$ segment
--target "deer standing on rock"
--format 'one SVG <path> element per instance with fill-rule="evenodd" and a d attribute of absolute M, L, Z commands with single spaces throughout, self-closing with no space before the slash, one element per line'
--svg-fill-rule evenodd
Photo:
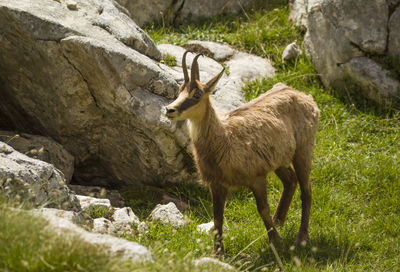
<path fill-rule="evenodd" d="M 185 82 L 180 86 L 178 98 L 166 107 L 166 116 L 172 120 L 183 120 L 188 119 L 190 123 L 190 134 L 195 160 L 201 179 L 209 188 L 212 196 L 215 234 L 214 248 L 217 253 L 223 254 L 224 250 L 222 238 L 223 214 L 228 190 L 241 186 L 245 186 L 251 189 L 255 197 L 258 211 L 266 227 L 270 241 L 277 244 L 281 239 L 274 225 L 283 225 L 298 182 L 301 190 L 302 210 L 301 224 L 296 243 L 302 243 L 308 240 L 308 229 L 312 196 L 311 185 L 309 178 L 315 139 L 318 124 L 319 110 L 312 97 L 300 92 L 280 83 L 276 84 L 270 91 L 226 114 L 218 116 L 211 105 L 209 97 L 225 70 L 223 70 L 208 82 L 204 84 L 199 81 L 199 69 L 197 59 L 201 54 L 196 55 L 192 63 L 190 80 L 188 73 L 186 63 L 187 50 L 183 55 L 182 64 Z M 275 215 L 271 218 L 266 192 L 267 184 L 266 175 L 274 171 L 283 183 L 283 191 Z"/>

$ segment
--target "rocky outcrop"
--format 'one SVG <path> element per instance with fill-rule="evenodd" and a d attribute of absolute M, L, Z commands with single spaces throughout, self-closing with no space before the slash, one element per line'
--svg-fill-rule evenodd
<path fill-rule="evenodd" d="M 340 0 L 296 0 L 291 2 L 291 17 L 298 25 L 302 25 L 307 30 L 304 42 L 307 52 L 311 57 L 322 80 L 325 85 L 341 90 L 347 89 L 349 91 L 360 90 L 362 95 L 384 105 L 390 100 L 400 101 L 400 88 L 399 75 L 392 71 L 397 69 L 393 63 L 398 63 L 399 55 L 397 51 L 400 34 L 398 31 L 400 22 L 400 4 L 394 1 L 354 0 L 350 1 Z"/>
<path fill-rule="evenodd" d="M 173 124 L 163 116 L 163 108 L 174 95 L 178 85 L 154 60 L 160 58 L 161 54 L 149 37 L 132 22 L 128 16 L 118 10 L 110 0 L 78 0 L 76 10 L 69 10 L 64 1 L 45 0 L 37 1 L 24 0 L 18 1 L 4 0 L 0 4 L 0 127 L 20 131 L 49 136 L 58 142 L 76 158 L 74 178 L 81 184 L 115 186 L 143 183 L 160 183 L 194 179 L 194 170 L 187 146 L 187 137 L 180 136 L 184 133 L 183 123 Z"/>
<path fill-rule="evenodd" d="M 49 138 L 37 135 L 32 135 L 23 133 L 17 134 L 7 131 L 0 131 L 0 141 L 6 142 L 16 150 L 30 157 L 47 162 L 53 165 L 64 174 L 65 179 L 67 184 L 71 181 L 74 170 L 74 157 L 58 143 Z"/>
<path fill-rule="evenodd" d="M 30 202 L 35 206 L 44 206 L 49 207 L 80 212 L 82 210 L 78 201 L 65 184 L 66 183 L 62 173 L 52 165 L 42 161 L 35 159 L 29 157 L 16 151 L 10 146 L 0 141 L 0 191 L 4 196 L 19 200 L 22 202 Z"/>
<path fill-rule="evenodd" d="M 256 1 L 252 0 L 227 1 L 225 0 L 115 0 L 120 4 L 126 8 L 130 13 L 132 18 L 139 26 L 156 21 L 162 21 L 171 23 L 180 22 L 184 20 L 197 20 L 201 18 L 212 17 L 223 14 L 241 12 L 245 8 L 252 7 Z"/>

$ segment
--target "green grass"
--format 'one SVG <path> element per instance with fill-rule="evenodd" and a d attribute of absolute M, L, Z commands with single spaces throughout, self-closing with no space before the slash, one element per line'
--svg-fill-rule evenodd
<path fill-rule="evenodd" d="M 44 220 L 34 216 L 25 210 L 20 210 L 10 209 L 10 205 L 0 200 L 0 271 L 36 272 L 47 271 L 110 271 L 123 272 L 132 271 L 134 265 L 128 262 L 115 257 L 109 257 L 102 248 L 84 243 L 78 239 L 70 237 L 57 235 L 50 229 L 46 228 L 47 224 Z"/>
<path fill-rule="evenodd" d="M 160 61 L 163 63 L 164 63 L 169 66 L 175 66 L 176 64 L 176 58 L 173 56 L 167 53 L 165 55 L 164 53 L 163 60 Z"/>
<path fill-rule="evenodd" d="M 87 212 L 90 217 L 94 219 L 97 218 L 106 217 L 106 218 L 111 215 L 112 215 L 113 211 L 113 208 L 111 208 L 104 206 L 89 206 L 89 209 L 88 207 Z"/>
<path fill-rule="evenodd" d="M 146 30 L 157 43 L 183 44 L 190 39 L 210 40 L 228 43 L 239 49 L 265 57 L 272 61 L 277 72 L 275 77 L 257 82 L 249 82 L 244 89 L 247 101 L 266 91 L 278 82 L 283 82 L 313 96 L 321 111 L 320 124 L 311 177 L 313 184 L 313 203 L 310 226 L 310 243 L 304 248 L 292 248 L 292 243 L 299 228 L 301 209 L 299 191 L 295 195 L 284 227 L 279 230 L 284 242 L 277 252 L 285 270 L 292 271 L 400 271 L 400 203 L 400 113 L 394 109 L 385 109 L 368 101 L 350 95 L 350 91 L 343 94 L 323 87 L 310 60 L 304 54 L 292 63 L 282 63 L 281 57 L 284 47 L 295 40 L 302 46 L 302 33 L 289 23 L 286 3 L 278 7 L 274 5 L 240 16 L 221 17 L 195 24 L 187 24 L 176 27 L 150 27 Z M 192 221 L 188 226 L 176 230 L 171 227 L 157 224 L 150 226 L 149 233 L 124 237 L 149 247 L 156 261 L 152 264 L 128 264 L 116 265 L 115 260 L 84 245 L 80 246 L 57 239 L 53 240 L 43 230 L 43 223 L 28 217 L 21 218 L 0 209 L 0 269 L 12 271 L 43 271 L 48 269 L 43 259 L 60 271 L 79 271 L 78 266 L 84 271 L 123 271 L 128 268 L 137 271 L 208 271 L 193 266 L 193 259 L 212 255 L 213 235 L 196 232 L 196 225 L 212 221 L 212 206 L 209 194 L 206 188 L 184 182 L 164 190 L 189 202 L 190 206 L 186 214 Z M 242 189 L 232 193 L 226 207 L 224 228 L 226 255 L 223 260 L 242 271 L 274 271 L 279 267 L 277 259 L 269 246 L 265 228 L 257 212 L 254 198 L 248 190 Z M 143 192 L 128 192 L 124 194 L 134 211 L 142 220 L 146 218 L 161 193 Z M 269 178 L 268 196 L 271 209 L 275 210 L 282 188 L 278 179 L 273 174 Z M 151 195 L 147 200 L 139 200 L 142 195 Z M 29 269 L 25 268 L 25 259 L 30 265 Z M 215 267 L 209 271 L 217 271 Z"/>

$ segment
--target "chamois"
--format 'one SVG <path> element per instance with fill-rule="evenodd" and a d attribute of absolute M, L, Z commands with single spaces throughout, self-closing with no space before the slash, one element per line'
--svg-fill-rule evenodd
<path fill-rule="evenodd" d="M 241 186 L 245 186 L 251 189 L 255 197 L 258 211 L 266 227 L 270 242 L 278 243 L 281 239 L 274 225 L 283 225 L 297 185 L 300 184 L 302 205 L 302 213 L 300 229 L 296 239 L 296 243 L 302 243 L 308 240 L 308 229 L 312 195 L 311 184 L 309 180 L 315 139 L 318 124 L 319 110 L 312 97 L 291 88 L 281 83 L 276 84 L 271 90 L 248 103 L 241 106 L 229 113 L 218 116 L 212 106 L 209 97 L 225 70 L 223 70 L 208 82 L 204 84 L 199 81 L 199 69 L 197 59 L 201 54 L 196 55 L 193 60 L 191 68 L 191 78 L 189 79 L 186 63 L 187 50 L 183 55 L 182 64 L 184 76 L 184 83 L 180 86 L 178 98 L 166 107 L 166 116 L 172 120 L 183 120 L 188 119 L 190 123 L 190 134 L 196 165 L 202 182 L 208 185 L 212 196 L 215 234 L 214 246 L 217 253 L 224 254 L 222 236 L 223 214 L 228 190 Z M 271 218 L 266 192 L 267 184 L 267 174 L 274 171 L 283 183 L 283 191 L 275 215 Z"/>

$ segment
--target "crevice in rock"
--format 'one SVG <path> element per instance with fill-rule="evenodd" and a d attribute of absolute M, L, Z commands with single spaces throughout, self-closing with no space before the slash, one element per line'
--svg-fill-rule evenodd
<path fill-rule="evenodd" d="M 355 42 L 349 41 L 350 45 L 354 46 L 355 47 L 360 51 L 365 54 L 367 53 L 357 44 Z"/>
<path fill-rule="evenodd" d="M 94 94 L 94 90 L 91 88 L 89 83 L 82 73 L 69 59 L 64 53 L 63 56 L 65 59 L 71 66 L 74 70 L 78 72 L 82 79 L 86 84 L 90 94 L 97 108 L 99 108 L 99 105 L 96 98 Z"/>
<path fill-rule="evenodd" d="M 108 26 L 104 24 L 97 22 L 93 22 L 92 25 L 100 28 L 104 30 L 108 33 L 114 37 L 114 35 Z"/>
<path fill-rule="evenodd" d="M 395 12 L 398 7 L 400 7 L 400 2 L 392 6 L 390 5 L 388 6 L 389 14 L 389 21 L 390 19 L 390 18 L 394 12 Z"/>
<path fill-rule="evenodd" d="M 175 13 L 173 20 L 173 25 L 175 25 L 178 18 L 186 2 L 186 0 L 183 0 L 178 8 Z M 171 9 L 177 4 L 178 0 L 174 0 L 172 4 L 171 5 Z"/>
<path fill-rule="evenodd" d="M 53 42 L 60 43 L 61 41 L 62 40 L 66 38 L 67 37 L 61 37 L 63 38 L 55 39 L 49 39 L 51 38 L 47 39 L 35 39 L 35 41 L 44 42 Z"/>

